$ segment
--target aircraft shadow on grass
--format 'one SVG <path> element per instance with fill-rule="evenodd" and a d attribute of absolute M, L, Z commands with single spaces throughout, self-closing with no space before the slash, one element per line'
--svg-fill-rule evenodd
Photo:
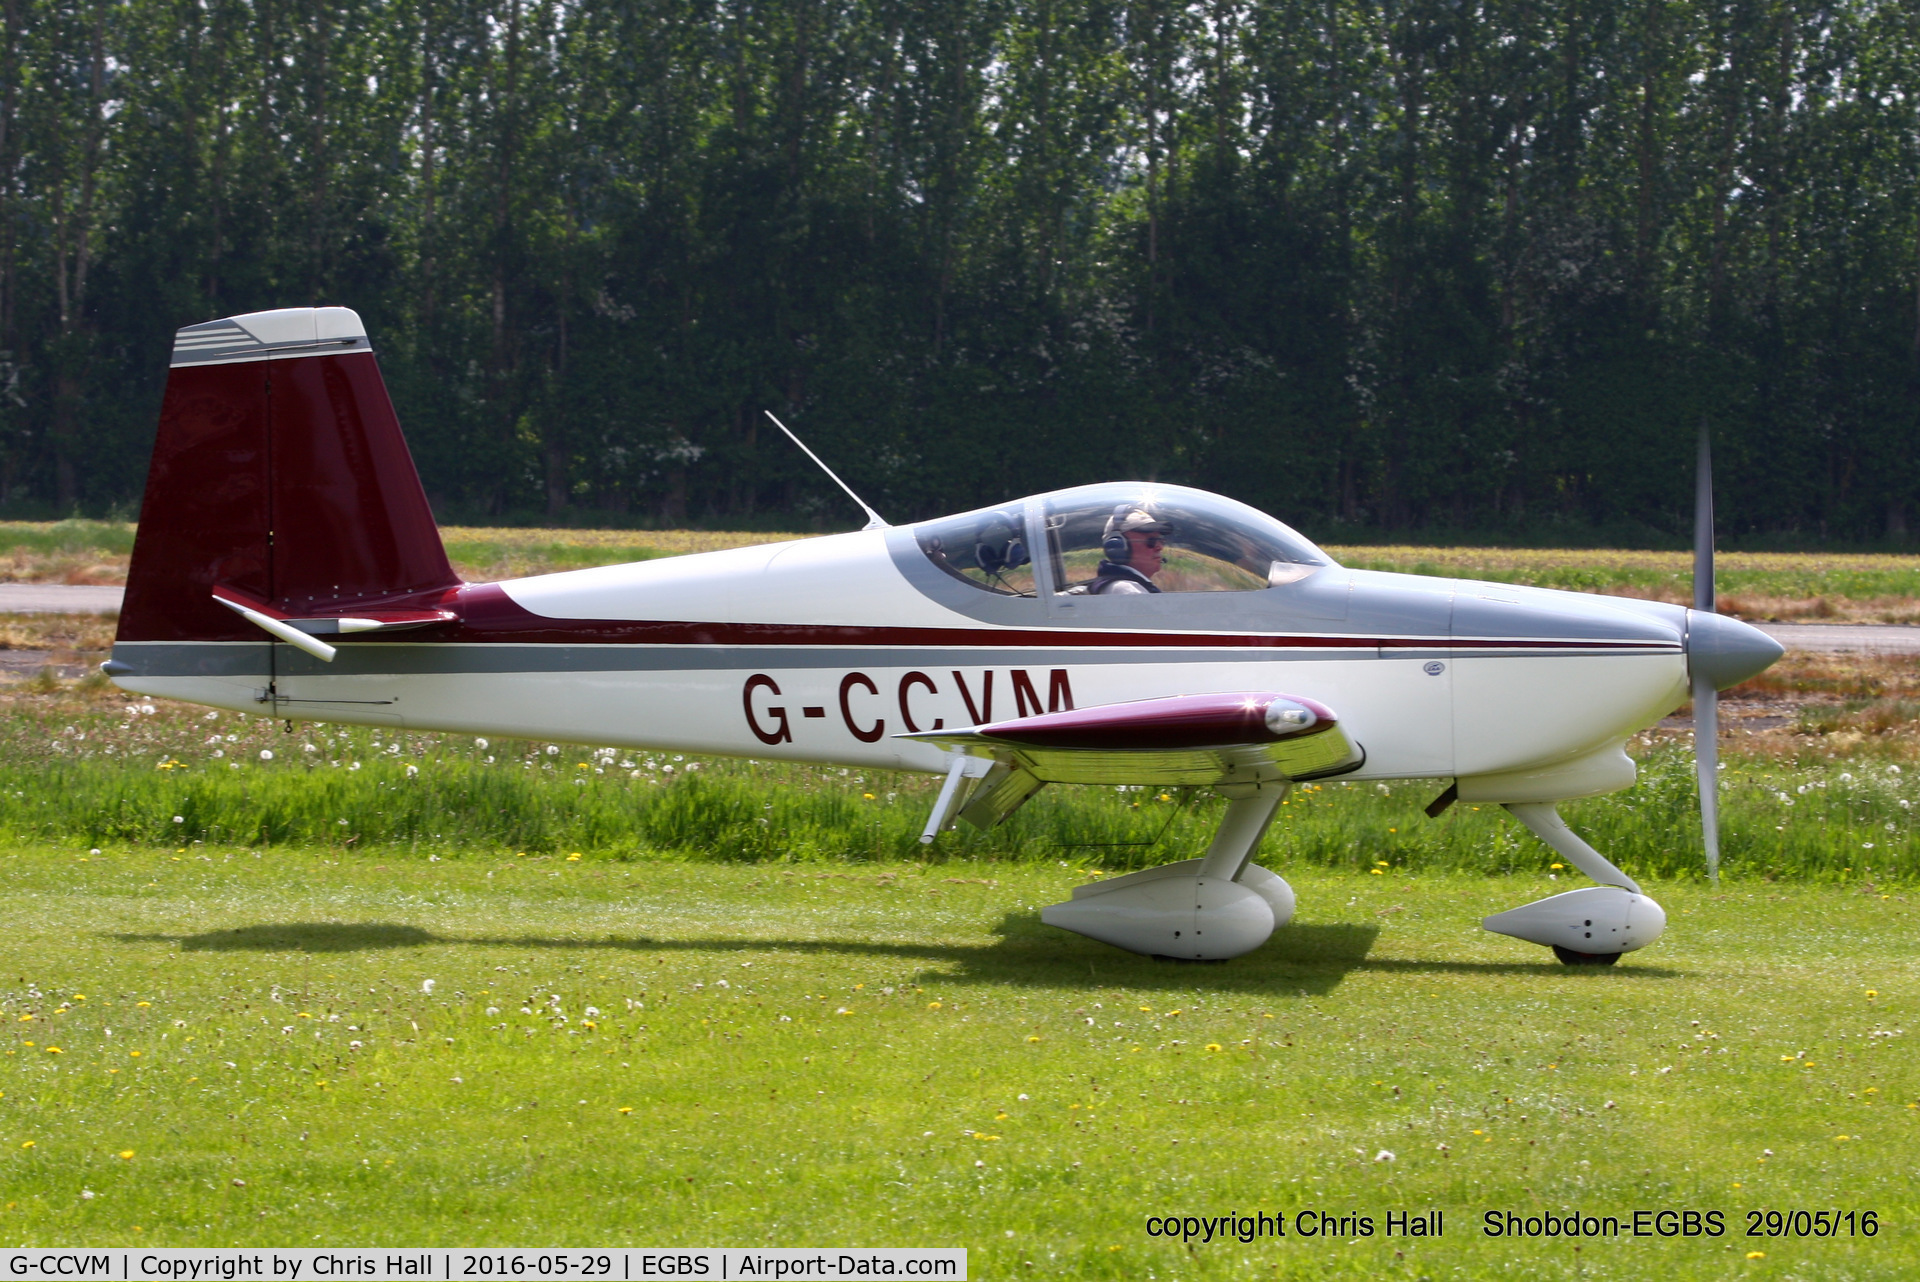
<path fill-rule="evenodd" d="M 646 936 L 606 936 L 598 939 L 531 936 L 447 936 L 405 924 L 301 922 L 256 925 L 192 935 L 124 934 L 112 936 L 123 942 L 172 942 L 186 952 L 272 952 L 349 953 L 436 945 L 667 953 L 783 952 L 864 955 L 878 959 L 919 960 L 939 967 L 915 977 L 921 981 L 978 982 L 1020 987 L 1079 988 L 1098 983 L 1132 988 L 1309 996 L 1328 994 L 1351 972 L 1551 977 L 1562 982 L 1583 982 L 1606 976 L 1618 981 L 1675 978 L 1680 971 L 1654 966 L 1567 968 L 1555 962 L 1449 962 L 1370 957 L 1380 928 L 1359 923 L 1295 924 L 1277 932 L 1263 948 L 1230 964 L 1188 963 L 1131 955 L 1044 927 L 1034 915 L 1010 913 L 999 923 L 997 942 L 976 946 L 845 940 L 754 938 L 659 939 Z"/>

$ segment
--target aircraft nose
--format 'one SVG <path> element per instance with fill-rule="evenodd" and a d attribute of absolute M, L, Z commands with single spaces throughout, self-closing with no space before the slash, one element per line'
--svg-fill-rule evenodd
<path fill-rule="evenodd" d="M 1765 670 L 1784 654 L 1783 646 L 1765 633 L 1749 625 L 1716 613 L 1689 610 L 1686 644 L 1690 677 L 1709 679 L 1716 690 L 1724 690 Z"/>

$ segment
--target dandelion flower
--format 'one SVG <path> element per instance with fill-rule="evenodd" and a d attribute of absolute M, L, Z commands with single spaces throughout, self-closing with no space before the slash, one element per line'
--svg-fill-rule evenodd
<path fill-rule="evenodd" d="M 617 1110 L 622 1115 L 630 1115 L 633 1111 L 632 1107 L 622 1107 Z"/>
<path fill-rule="evenodd" d="M 63 1054 L 62 1049 L 56 1046 L 49 1046 L 45 1048 L 47 1054 Z"/>
<path fill-rule="evenodd" d="M 933 1010 L 942 1008 L 943 1003 L 937 1000 L 927 1003 L 927 1009 Z"/>
<path fill-rule="evenodd" d="M 1877 990 L 1871 989 L 1866 989 L 1865 994 L 1866 998 L 1871 999 L 1877 998 L 1878 994 Z"/>
<path fill-rule="evenodd" d="M 131 1161 L 135 1156 L 134 1150 L 129 1149 L 118 1152 L 118 1157 L 124 1161 Z"/>
<path fill-rule="evenodd" d="M 37 1145 L 37 1141 L 27 1140 L 20 1145 L 23 1150 L 29 1150 L 35 1148 Z"/>
<path fill-rule="evenodd" d="M 1766 1258 L 1764 1252 L 1758 1251 L 1751 1251 L 1746 1254 L 1747 1260 L 1760 1260 Z"/>
<path fill-rule="evenodd" d="M 568 855 L 568 862 L 573 862 L 580 861 L 582 857 L 580 852 L 574 852 Z"/>
<path fill-rule="evenodd" d="M 1038 1043 L 1043 1039 L 1037 1035 L 1031 1035 L 1025 1040 L 1029 1043 Z"/>

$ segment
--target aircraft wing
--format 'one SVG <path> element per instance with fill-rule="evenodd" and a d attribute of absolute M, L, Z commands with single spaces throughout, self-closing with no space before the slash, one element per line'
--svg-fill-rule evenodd
<path fill-rule="evenodd" d="M 1267 692 L 1178 696 L 1037 715 L 964 729 L 923 732 L 898 736 L 933 743 L 978 762 L 971 771 L 964 760 L 954 766 L 954 779 L 982 776 L 959 815 L 985 828 L 997 824 L 1046 783 L 1166 785 L 1210 785 L 1319 778 L 1351 770 L 1364 762 L 1364 752 L 1349 741 L 1332 710 L 1312 699 Z M 934 816 L 938 825 L 962 800 L 950 789 Z"/>

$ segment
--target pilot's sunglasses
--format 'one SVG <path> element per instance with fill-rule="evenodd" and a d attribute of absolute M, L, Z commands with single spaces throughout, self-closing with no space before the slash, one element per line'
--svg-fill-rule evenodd
<path fill-rule="evenodd" d="M 1162 537 L 1155 535 L 1149 535 L 1144 538 L 1143 542 L 1146 549 L 1157 551 L 1162 550 L 1165 546 L 1165 541 Z"/>

